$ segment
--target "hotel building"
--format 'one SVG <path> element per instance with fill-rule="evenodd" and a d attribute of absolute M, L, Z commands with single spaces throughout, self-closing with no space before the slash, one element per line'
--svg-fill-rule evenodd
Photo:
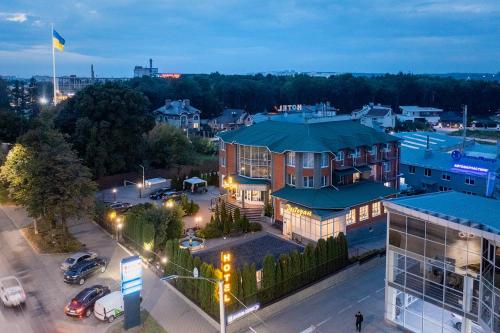
<path fill-rule="evenodd" d="M 470 195 L 452 191 L 391 199 L 384 202 L 387 213 L 388 234 L 387 247 L 385 315 L 387 320 L 402 328 L 406 331 L 431 333 L 484 332 L 500 332 L 500 200 Z"/>
<path fill-rule="evenodd" d="M 398 138 L 362 125 L 353 121 L 343 121 L 312 123 L 294 123 L 274 121 L 266 121 L 232 131 L 220 133 L 219 169 L 220 185 L 227 193 L 227 202 L 242 209 L 257 209 L 262 212 L 264 205 L 272 202 L 274 211 L 274 221 L 283 224 L 283 234 L 291 238 L 306 242 L 328 237 L 361 225 L 366 225 L 385 216 L 380 199 L 397 194 L 399 163 L 399 142 Z"/>

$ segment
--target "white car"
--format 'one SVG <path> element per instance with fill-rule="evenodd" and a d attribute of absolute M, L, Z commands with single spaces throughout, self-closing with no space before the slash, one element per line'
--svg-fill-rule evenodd
<path fill-rule="evenodd" d="M 26 299 L 26 295 L 22 286 L 20 282 L 17 278 L 13 276 L 2 278 L 0 280 L 0 298 L 5 306 L 9 306 L 11 307 L 18 306 L 25 303 Z"/>
<path fill-rule="evenodd" d="M 451 318 L 450 318 L 452 325 L 457 331 L 461 332 L 462 328 L 462 316 L 458 315 L 454 313 L 451 313 Z M 471 328 L 473 333 L 482 333 L 485 331 L 479 325 L 473 322 L 471 322 Z"/>
<path fill-rule="evenodd" d="M 97 253 L 93 252 L 79 252 L 75 253 L 69 257 L 61 264 L 60 268 L 62 271 L 66 271 L 78 263 L 83 261 L 85 260 L 92 259 L 97 257 Z"/>

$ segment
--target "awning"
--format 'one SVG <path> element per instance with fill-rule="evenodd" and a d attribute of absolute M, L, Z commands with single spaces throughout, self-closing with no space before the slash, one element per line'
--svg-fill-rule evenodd
<path fill-rule="evenodd" d="M 264 179 L 260 179 L 248 178 L 237 175 L 236 176 L 232 176 L 233 180 L 234 183 L 237 184 L 238 189 L 245 190 L 262 191 L 266 191 L 268 190 L 270 186 L 270 182 L 268 180 Z"/>
<path fill-rule="evenodd" d="M 337 170 L 334 171 L 335 175 L 339 176 L 343 176 L 350 175 L 356 173 L 360 172 L 359 171 L 353 168 L 347 168 L 349 169 Z"/>
<path fill-rule="evenodd" d="M 353 168 L 355 169 L 362 173 L 365 172 L 371 172 L 371 168 L 369 166 L 363 165 L 365 166 L 357 166 Z"/>

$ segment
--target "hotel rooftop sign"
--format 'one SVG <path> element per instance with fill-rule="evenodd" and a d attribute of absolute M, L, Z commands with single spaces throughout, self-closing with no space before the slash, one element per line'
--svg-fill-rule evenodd
<path fill-rule="evenodd" d="M 303 110 L 302 104 L 295 104 L 291 105 L 283 105 L 275 106 L 274 109 L 278 112 L 299 112 Z"/>

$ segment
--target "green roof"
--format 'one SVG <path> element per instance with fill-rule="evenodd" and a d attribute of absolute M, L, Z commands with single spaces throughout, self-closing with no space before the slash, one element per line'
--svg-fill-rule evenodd
<path fill-rule="evenodd" d="M 224 142 L 231 143 L 236 143 L 244 145 L 267 147 L 270 151 L 281 153 L 287 151 L 310 152 L 336 152 L 342 149 L 359 147 L 360 146 L 370 146 L 374 144 L 392 142 L 400 140 L 396 137 L 363 125 L 355 121 L 346 121 L 321 122 L 317 123 L 293 123 L 274 121 L 267 121 L 235 130 L 220 133 L 219 136 Z"/>
<path fill-rule="evenodd" d="M 270 184 L 270 180 L 262 179 L 248 178 L 237 175 L 233 176 L 230 177 L 233 177 L 235 183 L 245 185 L 268 185 Z"/>
<path fill-rule="evenodd" d="M 398 191 L 393 188 L 386 187 L 382 184 L 367 181 L 339 187 L 338 191 L 332 187 L 327 187 L 320 189 L 298 189 L 294 187 L 285 187 L 277 191 L 272 193 L 272 196 L 280 198 L 308 208 L 317 209 L 344 209 L 378 199 L 382 197 L 386 197 L 397 193 Z"/>

